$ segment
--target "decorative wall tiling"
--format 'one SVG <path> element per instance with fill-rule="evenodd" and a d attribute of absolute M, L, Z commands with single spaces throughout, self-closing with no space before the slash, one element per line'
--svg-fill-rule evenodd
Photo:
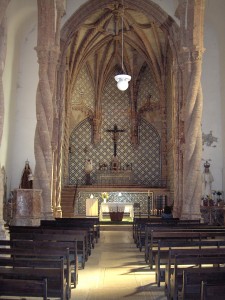
<path fill-rule="evenodd" d="M 121 192 L 121 196 L 118 192 L 108 192 L 109 196 L 107 202 L 126 203 L 131 203 L 133 204 L 138 203 L 140 208 L 140 212 L 145 213 L 147 213 L 149 208 L 152 215 L 153 214 L 159 214 L 163 209 L 166 204 L 166 199 L 165 195 L 157 196 L 156 198 L 153 193 L 152 195 L 148 197 L 148 193 L 142 192 Z M 86 213 L 86 199 L 90 198 L 90 192 L 79 192 L 78 196 L 76 200 L 75 209 L 75 214 L 81 215 L 85 215 Z M 101 196 L 103 194 L 100 192 L 92 192 L 93 198 L 97 198 L 98 200 L 98 209 L 100 210 L 101 203 L 104 201 Z"/>
<path fill-rule="evenodd" d="M 132 165 L 133 175 L 133 185 L 161 186 L 161 138 L 155 127 L 144 119 L 139 120 L 138 128 L 139 132 L 139 145 L 135 148 L 131 142 L 130 101 L 128 92 L 122 92 L 117 89 L 114 77 L 113 80 L 109 80 L 103 92 L 101 102 L 101 116 L 102 120 L 101 131 L 101 141 L 98 145 L 94 146 L 92 142 L 92 131 L 91 124 L 88 119 L 81 122 L 72 132 L 70 138 L 70 149 L 74 149 L 69 154 L 69 184 L 85 184 L 85 175 L 84 168 L 87 157 L 93 161 L 93 170 L 91 174 L 91 180 L 92 184 L 96 184 L 96 172 L 99 168 L 99 164 L 105 164 L 109 166 L 114 153 L 114 147 L 111 133 L 106 131 L 117 125 L 118 129 L 125 130 L 119 134 L 119 138 L 117 144 L 117 155 L 123 169 L 128 164 Z M 138 96 L 138 107 L 147 101 L 146 99 L 151 93 L 153 101 L 158 101 L 159 97 L 157 87 L 154 83 L 154 79 L 147 68 L 141 79 L 142 91 Z M 74 103 L 85 102 L 90 108 L 92 107 L 90 95 L 92 95 L 92 91 L 88 89 L 89 93 L 85 101 L 86 91 L 83 87 L 76 86 L 76 92 L 74 95 Z M 87 76 L 85 72 L 81 72 L 82 79 Z M 90 85 L 90 82 L 84 81 L 87 86 Z M 89 148 L 88 155 L 84 150 Z M 84 95 L 80 89 L 85 91 Z"/>
<path fill-rule="evenodd" d="M 118 143 L 117 154 L 123 168 L 127 164 L 132 164 L 133 176 L 133 184 L 142 185 L 156 185 L 160 182 L 161 174 L 160 147 L 160 138 L 154 128 L 145 121 L 143 119 L 139 128 L 140 132 L 140 143 L 137 148 L 133 148 L 129 139 L 129 132 L 127 131 L 123 133 L 123 138 L 121 137 Z M 86 157 L 85 148 L 87 145 L 89 149 L 89 158 L 91 158 L 93 163 L 93 171 L 91 174 L 92 185 L 96 183 L 96 172 L 99 168 L 99 165 L 104 163 L 109 166 L 113 155 L 113 143 L 112 138 L 109 133 L 103 135 L 103 138 L 100 144 L 95 148 L 91 142 L 91 126 L 88 121 L 85 121 L 77 127 L 72 133 L 70 143 L 75 151 L 69 154 L 69 183 L 73 186 L 77 181 L 81 184 L 85 184 L 85 174 L 84 169 Z M 108 125 L 105 123 L 103 126 L 103 131 L 113 127 L 113 123 Z M 117 127 L 121 128 L 120 125 Z"/>

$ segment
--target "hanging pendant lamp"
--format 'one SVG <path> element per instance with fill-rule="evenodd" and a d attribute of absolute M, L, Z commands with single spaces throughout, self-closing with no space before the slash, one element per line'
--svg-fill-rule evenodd
<path fill-rule="evenodd" d="M 125 74 L 123 61 L 123 52 L 124 44 L 123 27 L 123 18 L 124 10 L 123 1 L 122 4 L 123 8 L 122 17 L 122 23 L 121 27 L 122 31 L 122 43 L 121 41 L 122 49 L 122 56 L 121 54 L 122 60 L 122 70 L 124 73 L 122 74 L 117 75 L 114 77 L 117 83 L 117 88 L 122 91 L 128 90 L 127 89 L 130 83 L 127 83 L 131 80 L 131 76 L 126 74 Z"/>

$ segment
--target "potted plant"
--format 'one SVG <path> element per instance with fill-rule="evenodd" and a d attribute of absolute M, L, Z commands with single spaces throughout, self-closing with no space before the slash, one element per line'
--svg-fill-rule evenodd
<path fill-rule="evenodd" d="M 109 194 L 107 192 L 103 192 L 101 195 L 101 196 L 103 200 L 105 204 L 108 198 L 109 198 Z"/>

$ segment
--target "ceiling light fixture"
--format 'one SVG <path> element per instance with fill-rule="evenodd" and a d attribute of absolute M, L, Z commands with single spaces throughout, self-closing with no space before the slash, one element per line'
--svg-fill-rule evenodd
<path fill-rule="evenodd" d="M 120 74 L 114 77 L 117 83 L 117 88 L 122 91 L 128 90 L 127 89 L 129 84 L 127 83 L 131 80 L 131 76 L 126 74 Z M 124 22 L 123 17 L 124 13 L 124 9 L 123 0 L 122 2 L 122 6 L 123 8 L 121 20 L 121 28 L 122 42 L 121 40 L 122 53 L 121 58 L 122 56 L 122 71 L 125 73 L 124 69 L 123 58 L 124 54 L 123 52 L 124 48 L 124 44 L 123 27 Z"/>

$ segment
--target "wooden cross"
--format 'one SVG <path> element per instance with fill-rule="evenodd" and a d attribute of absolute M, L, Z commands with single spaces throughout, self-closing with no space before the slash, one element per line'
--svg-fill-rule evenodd
<path fill-rule="evenodd" d="M 115 124 L 113 129 L 109 129 L 105 131 L 110 132 L 114 133 L 113 134 L 113 137 L 112 138 L 114 142 L 114 157 L 118 156 L 117 155 L 117 143 L 119 136 L 119 132 L 124 132 L 125 130 L 118 129 L 117 125 Z"/>

